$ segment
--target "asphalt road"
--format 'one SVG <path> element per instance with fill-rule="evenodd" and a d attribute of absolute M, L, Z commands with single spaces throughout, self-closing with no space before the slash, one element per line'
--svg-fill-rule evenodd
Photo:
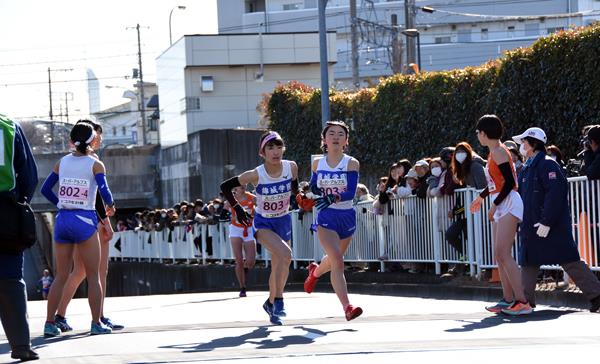
<path fill-rule="evenodd" d="M 375 360 L 379 363 L 505 363 L 535 360 L 554 362 L 577 359 L 595 363 L 600 352 L 600 315 L 589 312 L 539 306 L 533 315 L 526 317 L 509 317 L 487 313 L 484 309 L 486 302 L 476 301 L 442 300 L 370 295 L 351 295 L 352 303 L 365 309 L 363 316 L 351 322 L 345 322 L 341 306 L 335 295 L 330 293 L 307 294 L 295 292 L 286 295 L 285 303 L 288 314 L 283 326 L 271 326 L 261 306 L 266 298 L 266 292 L 250 292 L 247 298 L 238 298 L 235 292 L 108 298 L 105 303 L 107 315 L 127 328 L 109 335 L 89 336 L 90 315 L 86 299 L 73 300 L 67 316 L 74 331 L 53 339 L 43 339 L 42 332 L 45 315 L 45 301 L 29 302 L 30 325 L 33 345 L 44 363 L 202 363 L 207 362 L 230 363 L 337 363 L 367 363 Z M 12 362 L 4 333 L 0 331 L 0 363 Z"/>

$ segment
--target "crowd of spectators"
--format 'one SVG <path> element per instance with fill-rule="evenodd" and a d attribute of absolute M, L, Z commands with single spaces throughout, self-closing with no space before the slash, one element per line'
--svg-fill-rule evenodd
<path fill-rule="evenodd" d="M 123 231 L 131 230 L 140 231 L 162 231 L 166 229 L 172 230 L 178 226 L 185 226 L 190 227 L 196 224 L 202 224 L 215 225 L 222 221 L 229 221 L 230 217 L 230 213 L 224 208 L 224 204 L 220 198 L 215 198 L 206 203 L 201 199 L 196 199 L 194 202 L 182 201 L 167 209 L 148 209 L 127 217 L 122 217 L 117 220 L 116 231 Z"/>

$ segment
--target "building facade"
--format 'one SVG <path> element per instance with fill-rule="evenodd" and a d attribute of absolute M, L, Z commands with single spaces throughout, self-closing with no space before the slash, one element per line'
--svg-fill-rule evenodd
<path fill-rule="evenodd" d="M 304 33 L 201 35 L 185 35 L 157 58 L 157 82 L 159 86 L 160 112 L 160 134 L 162 147 L 168 147 L 185 142 L 190 134 L 204 129 L 259 128 L 261 115 L 257 108 L 265 93 L 270 93 L 279 84 L 294 80 L 316 87 L 320 87 L 320 76 L 318 32 Z M 328 50 L 329 72 L 332 75 L 332 64 L 336 62 L 335 33 L 327 34 L 330 46 Z"/>
<path fill-rule="evenodd" d="M 600 19 L 600 0 L 441 0 L 413 1 L 415 16 L 415 27 L 420 34 L 422 69 L 427 71 L 452 69 L 478 65 L 499 57 L 507 50 L 531 45 L 538 38 L 570 27 L 588 25 Z M 290 32 L 318 30 L 317 0 L 218 0 L 219 34 L 253 32 Z M 366 20 L 358 25 L 359 45 L 359 76 L 363 85 L 376 83 L 379 77 L 392 75 L 394 42 L 404 61 L 406 56 L 405 48 L 406 38 L 401 35 L 396 43 L 389 32 L 367 26 L 368 22 L 391 28 L 393 15 L 401 31 L 405 26 L 405 1 L 357 0 L 357 17 Z M 338 87 L 350 87 L 352 83 L 350 0 L 328 0 L 326 14 L 328 30 L 337 32 L 335 45 L 338 61 L 334 67 L 334 78 Z M 435 11 L 429 13 L 419 10 L 426 5 Z"/>

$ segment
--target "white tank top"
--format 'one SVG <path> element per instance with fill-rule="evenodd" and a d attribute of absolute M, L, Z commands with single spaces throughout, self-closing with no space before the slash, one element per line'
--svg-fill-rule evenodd
<path fill-rule="evenodd" d="M 58 194 L 59 202 L 58 207 L 62 209 L 72 209 L 95 210 L 95 206 L 97 187 L 93 171 L 93 165 L 97 160 L 90 156 L 76 156 L 69 154 L 62 158 L 59 165 L 59 185 Z"/>
<path fill-rule="evenodd" d="M 263 217 L 268 218 L 274 218 L 283 216 L 289 214 L 289 209 L 291 194 L 291 183 L 292 179 L 291 162 L 287 160 L 282 160 L 283 166 L 281 176 L 274 178 L 268 175 L 265 169 L 264 164 L 257 167 L 258 179 L 258 183 L 256 187 L 256 197 L 257 203 L 254 211 Z"/>
<path fill-rule="evenodd" d="M 326 163 L 326 157 L 321 158 L 318 162 L 317 169 L 317 187 L 322 191 L 323 195 L 332 194 L 340 194 L 348 190 L 348 182 L 347 178 L 348 172 L 348 164 L 352 157 L 345 154 L 338 165 L 332 168 Z M 352 199 L 338 202 L 332 204 L 328 208 L 344 210 L 353 208 Z"/>

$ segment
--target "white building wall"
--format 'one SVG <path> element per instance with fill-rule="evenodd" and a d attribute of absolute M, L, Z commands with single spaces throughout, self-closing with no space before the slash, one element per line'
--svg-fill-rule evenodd
<path fill-rule="evenodd" d="M 166 147 L 183 142 L 187 139 L 187 134 L 185 110 L 185 82 L 184 71 L 185 67 L 186 37 L 176 42 L 166 51 L 156 59 L 157 69 L 157 83 L 159 87 L 160 124 L 159 125 L 161 145 Z"/>

